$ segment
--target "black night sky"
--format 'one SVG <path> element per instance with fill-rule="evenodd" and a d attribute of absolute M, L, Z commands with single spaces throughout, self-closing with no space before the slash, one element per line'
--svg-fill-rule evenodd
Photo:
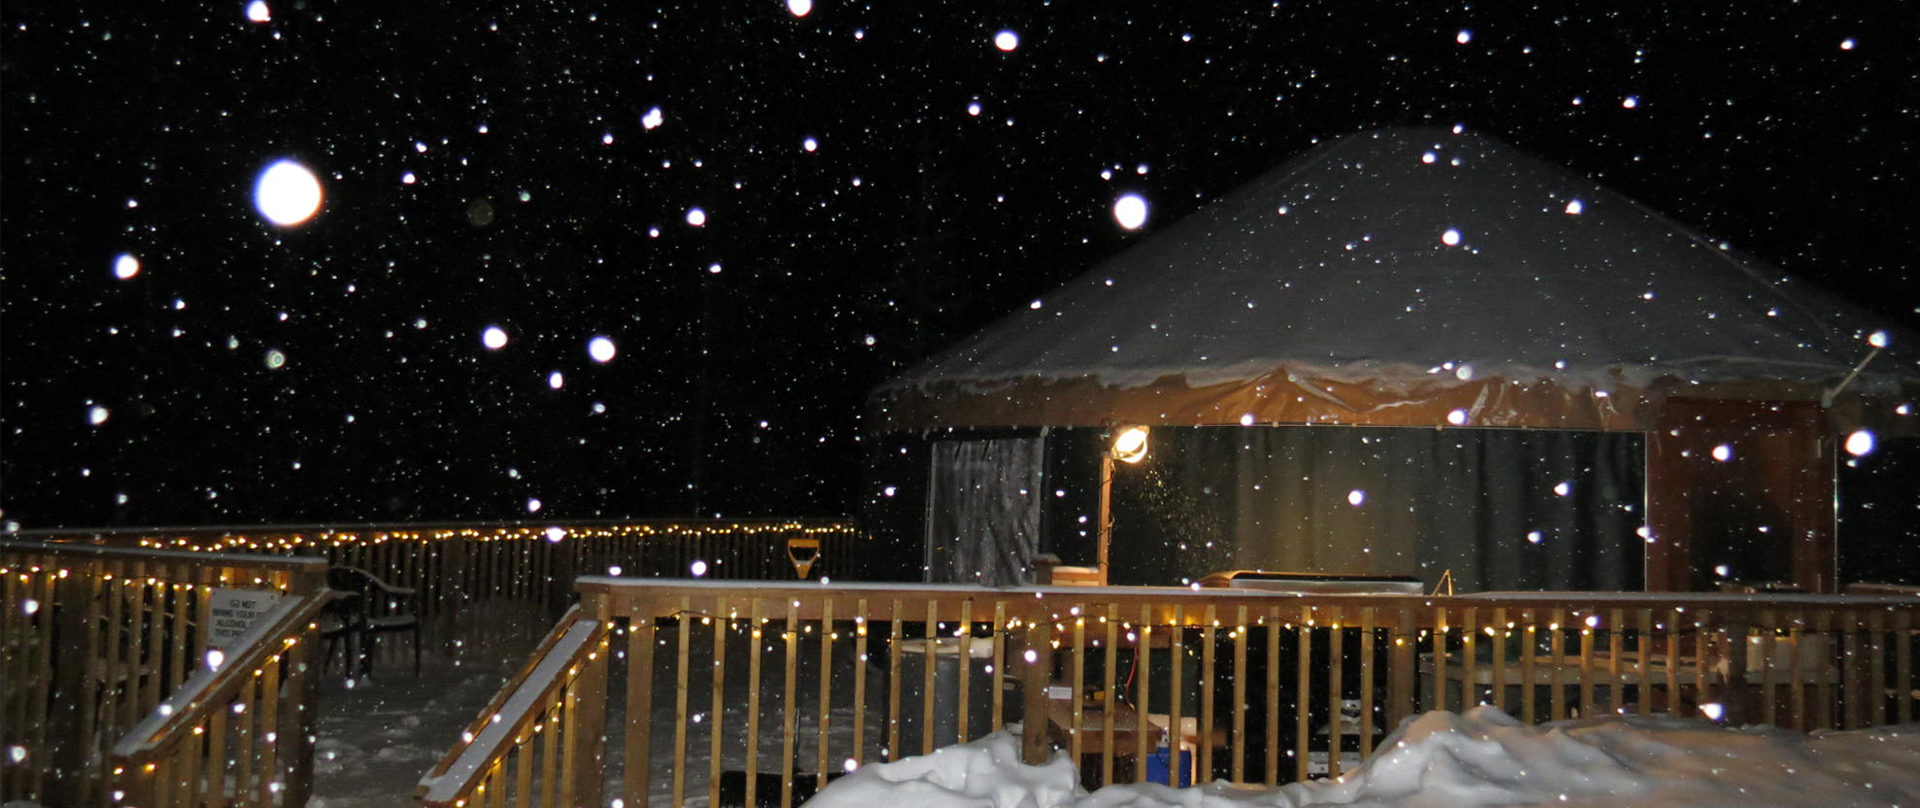
<path fill-rule="evenodd" d="M 1920 303 L 1915 194 L 1920 162 L 1920 17 L 1907 2 L 1541 3 L 814 2 L 804 17 L 782 2 L 424 4 L 268 0 L 270 21 L 250 22 L 246 1 L 209 3 L 6 3 L 0 43 L 0 369 L 5 392 L 0 454 L 0 519 L 23 527 L 852 513 L 859 501 L 863 396 L 872 385 L 1324 138 L 1393 123 L 1461 124 L 1582 172 L 1683 222 L 1912 326 Z M 254 210 L 255 178 L 278 159 L 296 159 L 319 175 L 326 201 L 312 221 L 281 229 Z M 1150 200 L 1147 227 L 1123 231 L 1110 208 L 1127 191 Z M 601 364 L 587 350 L 596 335 L 612 339 L 618 355 Z M 115 277 L 120 255 L 138 260 L 137 275 Z M 504 348 L 483 345 L 489 326 L 507 332 Z"/>

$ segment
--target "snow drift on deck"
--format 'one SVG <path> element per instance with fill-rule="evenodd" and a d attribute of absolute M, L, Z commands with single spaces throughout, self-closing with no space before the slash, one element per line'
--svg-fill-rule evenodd
<path fill-rule="evenodd" d="M 1374 808 L 1485 808 L 1522 805 L 1658 808 L 1895 806 L 1920 804 L 1920 725 L 1811 735 L 1769 727 L 1727 729 L 1700 720 L 1610 716 L 1525 727 L 1493 707 L 1481 707 L 1462 715 L 1436 710 L 1405 723 L 1358 770 L 1339 781 L 1288 785 L 1277 789 L 1236 787 L 1223 782 L 1180 791 L 1156 784 L 1110 786 L 1090 794 L 1079 788 L 1076 771 L 1063 754 L 1040 766 L 1021 765 L 1018 739 L 1007 732 L 894 763 L 870 765 L 836 782 L 807 803 L 808 808 L 865 808 L 872 805 L 926 808 L 1214 808 L 1350 805 Z"/>

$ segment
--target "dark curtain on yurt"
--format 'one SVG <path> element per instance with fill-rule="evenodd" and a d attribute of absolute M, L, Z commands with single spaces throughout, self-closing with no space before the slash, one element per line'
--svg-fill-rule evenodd
<path fill-rule="evenodd" d="M 932 444 L 926 543 L 927 580 L 938 582 L 968 582 L 989 585 L 1006 585 L 1032 582 L 1029 560 L 1038 552 L 1045 463 L 1045 438 L 1040 436 L 938 441 Z"/>
<path fill-rule="evenodd" d="M 1246 569 L 1292 572 L 1417 576 L 1432 585 L 1448 570 L 1458 590 L 1634 590 L 1642 588 L 1644 440 L 1639 434 L 1558 431 L 1339 427 L 1199 427 L 1154 429 L 1148 460 L 1138 465 L 1117 464 L 1113 490 L 1112 583 L 1175 585 L 1218 571 Z"/>

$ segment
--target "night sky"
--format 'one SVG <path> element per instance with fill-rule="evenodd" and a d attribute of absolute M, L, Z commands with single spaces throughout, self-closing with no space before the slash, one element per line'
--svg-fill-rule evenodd
<path fill-rule="evenodd" d="M 0 51 L 0 414 L 0 520 L 23 527 L 850 514 L 858 506 L 864 393 L 878 382 L 1327 137 L 1390 124 L 1460 124 L 1581 172 L 1666 214 L 1906 324 L 1919 326 L 1920 13 L 1904 2 L 1573 3 L 929 3 L 753 2 L 434 4 L 267 1 L 268 22 L 250 21 L 248 3 L 4 3 Z M 275 227 L 254 208 L 255 179 L 281 158 L 310 166 L 325 189 L 320 213 L 300 226 Z M 1139 232 L 1118 226 L 1111 207 L 1129 191 L 1147 198 L 1151 217 Z M 606 363 L 588 355 L 600 335 L 617 350 Z M 491 326 L 508 337 L 498 350 L 482 342 Z"/>

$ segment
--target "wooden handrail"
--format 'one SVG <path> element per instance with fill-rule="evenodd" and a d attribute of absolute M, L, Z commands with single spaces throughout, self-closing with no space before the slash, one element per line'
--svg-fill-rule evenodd
<path fill-rule="evenodd" d="M 292 635 L 316 628 L 310 624 L 334 594 L 327 590 L 300 598 L 283 600 L 250 626 L 234 643 L 238 656 L 226 659 L 219 666 L 202 668 L 114 745 L 112 753 L 119 764 L 132 768 L 148 762 L 142 756 L 164 746 L 205 718 L 209 705 L 222 705 L 238 684 L 298 642 Z"/>
<path fill-rule="evenodd" d="M 1191 604 L 1185 612 L 1185 625 L 1201 626 L 1200 612 L 1209 604 L 1223 607 L 1244 604 L 1264 606 L 1306 604 L 1316 607 L 1429 610 L 1436 608 L 1522 608 L 1572 604 L 1599 609 L 1841 608 L 1920 606 L 1920 597 L 1897 595 L 1841 595 L 1718 593 L 1559 592 L 1494 592 L 1444 596 L 1439 595 L 1286 593 L 1253 589 L 1136 587 L 992 587 L 960 585 L 847 582 L 828 585 L 774 581 L 714 581 L 679 579 L 643 579 L 590 575 L 577 578 L 578 592 L 604 594 L 636 602 L 659 601 L 661 609 L 690 593 L 724 594 L 744 604 L 751 599 L 801 599 L 802 619 L 819 619 L 819 600 L 825 597 L 858 598 L 881 593 L 915 607 L 930 602 L 948 603 L 957 613 L 964 600 L 1038 601 L 1115 603 L 1123 607 L 1166 604 L 1167 614 L 1156 617 L 1159 622 L 1171 621 L 1171 604 Z"/>
<path fill-rule="evenodd" d="M 304 557 L 288 557 L 230 553 L 215 553 L 59 542 L 36 541 L 13 538 L 0 538 L 0 552 L 10 552 L 103 559 L 121 559 L 129 561 L 178 561 L 204 566 L 223 566 L 242 567 L 292 573 L 324 574 L 328 563 L 323 559 Z"/>
<path fill-rule="evenodd" d="M 460 744 L 451 750 L 422 778 L 422 782 L 445 774 L 465 746 L 470 744 L 502 709 L 511 696 L 539 667 L 582 614 L 580 607 L 576 604 L 564 614 L 544 637 L 515 675 L 500 688 L 462 733 Z"/>
<path fill-rule="evenodd" d="M 542 650 L 516 678 L 505 685 L 456 746 L 421 779 L 414 794 L 428 806 L 455 806 L 495 767 L 515 741 L 515 733 L 579 673 L 583 663 L 597 649 L 607 627 L 600 621 L 583 618 L 576 606 L 543 642 Z"/>

